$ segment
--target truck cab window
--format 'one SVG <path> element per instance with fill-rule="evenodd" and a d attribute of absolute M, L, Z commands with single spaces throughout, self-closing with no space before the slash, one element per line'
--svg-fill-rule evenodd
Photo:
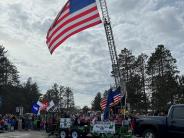
<path fill-rule="evenodd" d="M 173 119 L 184 119 L 184 108 L 180 107 L 175 107 L 173 111 Z"/>

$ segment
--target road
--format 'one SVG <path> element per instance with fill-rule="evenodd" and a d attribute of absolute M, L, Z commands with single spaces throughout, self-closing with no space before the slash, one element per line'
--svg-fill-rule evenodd
<path fill-rule="evenodd" d="M 44 131 L 15 131 L 13 132 L 8 132 L 0 133 L 0 138 L 57 138 L 55 137 L 50 137 L 52 136 L 48 137 L 48 134 Z"/>
<path fill-rule="evenodd" d="M 50 136 L 48 137 L 48 134 L 44 131 L 16 131 L 12 132 L 8 132 L 0 133 L 0 138 L 57 138 L 56 136 Z M 89 136 L 89 138 L 93 138 L 91 137 Z M 135 136 L 132 138 L 136 138 Z"/>

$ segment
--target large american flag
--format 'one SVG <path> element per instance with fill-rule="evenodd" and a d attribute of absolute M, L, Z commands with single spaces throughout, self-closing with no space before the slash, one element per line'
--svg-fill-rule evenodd
<path fill-rule="evenodd" d="M 62 9 L 59 13 L 48 31 L 46 39 L 46 43 L 47 43 L 50 53 L 52 54 L 56 48 L 62 44 L 65 40 L 71 36 L 88 28 L 96 25 L 101 23 L 101 21 L 97 7 L 96 0 L 68 0 L 64 7 Z"/>

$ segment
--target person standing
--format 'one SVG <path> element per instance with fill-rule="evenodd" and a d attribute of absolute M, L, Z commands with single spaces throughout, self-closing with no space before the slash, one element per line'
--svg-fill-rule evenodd
<path fill-rule="evenodd" d="M 37 118 L 37 130 L 40 130 L 40 124 L 41 120 L 39 115 Z"/>

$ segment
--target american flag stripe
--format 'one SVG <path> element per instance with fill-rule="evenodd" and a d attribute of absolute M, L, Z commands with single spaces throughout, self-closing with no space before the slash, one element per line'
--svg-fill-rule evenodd
<path fill-rule="evenodd" d="M 91 20 L 92 19 L 96 19 L 94 18 L 98 17 L 98 12 L 96 11 L 92 12 L 90 14 L 83 16 L 80 18 L 75 17 L 76 19 L 72 21 L 69 20 L 61 25 L 61 26 L 56 29 L 55 32 L 54 31 L 48 39 L 49 43 L 47 44 L 52 45 L 53 42 L 59 37 L 72 28 L 74 28 L 74 27 L 84 23 L 85 22 L 87 22 Z"/>
<path fill-rule="evenodd" d="M 103 109 L 106 107 L 106 103 L 102 103 L 101 106 L 102 110 Z"/>
<path fill-rule="evenodd" d="M 107 99 L 105 98 L 104 97 L 101 101 L 100 105 L 102 110 L 104 110 L 106 106 L 107 102 Z"/>
<path fill-rule="evenodd" d="M 69 8 L 68 11 L 66 11 L 66 7 L 67 9 L 69 5 L 69 3 L 68 1 L 58 14 L 55 19 L 48 31 L 47 33 L 46 40 L 47 40 L 46 43 L 48 42 L 48 38 L 51 32 L 53 32 L 54 28 L 57 26 L 58 20 L 66 14 L 67 13 L 65 12 L 69 12 Z"/>
<path fill-rule="evenodd" d="M 113 97 L 114 100 L 115 105 L 116 104 L 120 102 L 122 97 L 119 93 L 118 95 L 114 96 L 114 99 Z"/>
<path fill-rule="evenodd" d="M 77 27 L 78 28 L 74 28 L 74 29 L 69 31 L 66 33 L 56 41 L 54 45 L 53 45 L 49 48 L 51 52 L 52 54 L 54 50 L 62 43 L 68 38 L 73 35 L 79 32 L 81 32 L 81 31 L 93 26 L 99 24 L 99 21 L 93 21 L 92 19 L 92 21 Z"/>
<path fill-rule="evenodd" d="M 72 13 L 70 13 L 70 2 L 67 2 L 55 20 L 53 24 L 50 28 L 47 34 L 47 40 L 46 42 L 51 53 L 52 54 L 54 50 L 68 38 L 71 36 L 88 28 L 96 25 L 102 22 L 101 21 L 98 11 L 97 7 L 96 2 L 92 3 L 85 7 Z"/>
<path fill-rule="evenodd" d="M 69 9 L 69 8 L 61 14 L 59 18 L 55 23 L 56 25 L 53 29 L 49 34 L 49 38 L 50 36 L 50 35 L 54 33 L 56 31 L 57 31 L 58 28 L 63 27 L 60 25 L 67 24 L 69 22 L 70 22 L 74 20 L 78 17 L 79 18 L 85 15 L 85 14 L 89 14 L 90 12 L 97 11 L 97 7 L 95 7 L 94 3 L 93 6 L 89 6 L 72 14 L 68 13 L 70 12 Z"/>

